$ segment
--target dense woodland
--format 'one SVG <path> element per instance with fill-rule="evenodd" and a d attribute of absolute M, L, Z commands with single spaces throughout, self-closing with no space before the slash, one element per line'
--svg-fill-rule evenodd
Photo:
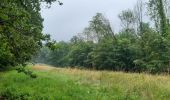
<path fill-rule="evenodd" d="M 89 26 L 86 27 L 83 32 L 80 33 L 75 36 L 68 42 L 60 41 L 62 42 L 57 42 L 50 40 L 50 35 L 44 35 L 42 31 L 43 27 L 42 23 L 43 19 L 40 14 L 40 6 L 42 2 L 46 2 L 49 7 L 54 0 L 1 0 L 0 5 L 0 69 L 2 70 L 7 67 L 15 66 L 19 65 L 23 65 L 27 62 L 33 61 L 37 63 L 43 63 L 50 64 L 56 66 L 64 67 L 68 66 L 102 70 L 127 71 L 128 72 L 147 72 L 151 73 L 170 72 L 170 24 L 169 19 L 170 5 L 168 0 L 150 0 L 147 2 L 143 2 L 142 0 L 138 0 L 137 4 L 134 5 L 134 9 L 130 9 L 122 11 L 118 16 L 121 22 L 121 30 L 115 33 L 113 29 L 112 25 L 106 17 L 101 13 L 97 13 L 89 22 Z M 148 17 L 149 21 L 144 20 Z M 61 5 L 63 4 L 58 1 Z"/>
<path fill-rule="evenodd" d="M 148 2 L 142 2 L 142 0 L 138 0 L 137 4 L 134 5 L 134 9 L 130 9 L 122 11 L 118 16 L 121 22 L 121 30 L 117 33 L 114 32 L 111 24 L 107 18 L 101 13 L 97 13 L 89 22 L 89 26 L 86 27 L 83 32 L 80 33 L 75 36 L 68 42 L 63 41 L 55 43 L 52 51 L 45 47 L 41 49 L 41 51 L 37 57 L 36 61 L 40 63 L 45 63 L 57 66 L 63 66 L 80 67 L 101 70 L 127 71 L 134 72 L 149 72 L 154 73 L 165 72 L 169 72 L 170 68 L 170 45 L 169 31 L 170 33 L 169 26 L 169 19 L 168 15 L 169 9 L 168 1 L 162 0 L 151 0 Z M 151 20 L 147 22 L 145 19 L 147 18 Z"/>

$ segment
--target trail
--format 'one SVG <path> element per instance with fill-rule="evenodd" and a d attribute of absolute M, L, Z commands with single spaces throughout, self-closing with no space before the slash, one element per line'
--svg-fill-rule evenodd
<path fill-rule="evenodd" d="M 32 67 L 34 71 L 35 70 L 48 71 L 50 70 L 57 69 L 56 67 L 53 67 L 49 65 L 41 64 L 37 64 Z"/>

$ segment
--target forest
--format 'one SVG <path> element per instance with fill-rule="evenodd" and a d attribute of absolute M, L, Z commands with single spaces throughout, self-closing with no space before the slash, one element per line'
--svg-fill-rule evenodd
<path fill-rule="evenodd" d="M 169 2 L 165 0 L 151 0 L 148 2 L 143 2 L 142 0 L 138 0 L 137 4 L 134 5 L 134 9 L 128 9 L 121 12 L 118 16 L 121 22 L 121 30 L 117 33 L 115 33 L 109 21 L 102 13 L 98 13 L 94 16 L 92 18 L 89 22 L 89 26 L 85 27 L 83 32 L 79 33 L 71 38 L 69 42 L 62 41 L 58 42 L 53 41 L 53 43 L 47 44 L 50 49 L 44 46 L 36 56 L 34 56 L 34 62 L 39 63 L 43 63 L 62 67 L 76 67 L 92 69 L 101 70 L 123 71 L 128 72 L 137 72 L 160 73 L 169 73 L 170 71 L 170 39 L 169 13 L 170 11 L 169 6 Z M 144 20 L 148 17 L 149 21 Z"/>

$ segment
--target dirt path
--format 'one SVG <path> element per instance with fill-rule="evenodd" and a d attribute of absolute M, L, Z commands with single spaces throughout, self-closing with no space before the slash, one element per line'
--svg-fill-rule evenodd
<path fill-rule="evenodd" d="M 37 64 L 33 66 L 33 70 L 37 70 L 46 71 L 56 69 L 56 68 L 48 65 L 42 64 Z"/>

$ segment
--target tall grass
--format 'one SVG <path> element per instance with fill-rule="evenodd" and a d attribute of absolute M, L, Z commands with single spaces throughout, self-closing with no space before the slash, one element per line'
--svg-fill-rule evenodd
<path fill-rule="evenodd" d="M 66 68 L 65 69 L 59 68 L 54 68 L 46 66 L 35 66 L 30 70 L 34 70 L 38 77 L 35 80 L 24 74 L 19 74 L 14 70 L 6 72 L 0 72 L 0 98 L 6 98 L 10 100 L 169 100 L 170 96 L 170 76 L 164 76 L 141 74 L 131 74 L 120 72 L 98 71 L 83 70 Z"/>

